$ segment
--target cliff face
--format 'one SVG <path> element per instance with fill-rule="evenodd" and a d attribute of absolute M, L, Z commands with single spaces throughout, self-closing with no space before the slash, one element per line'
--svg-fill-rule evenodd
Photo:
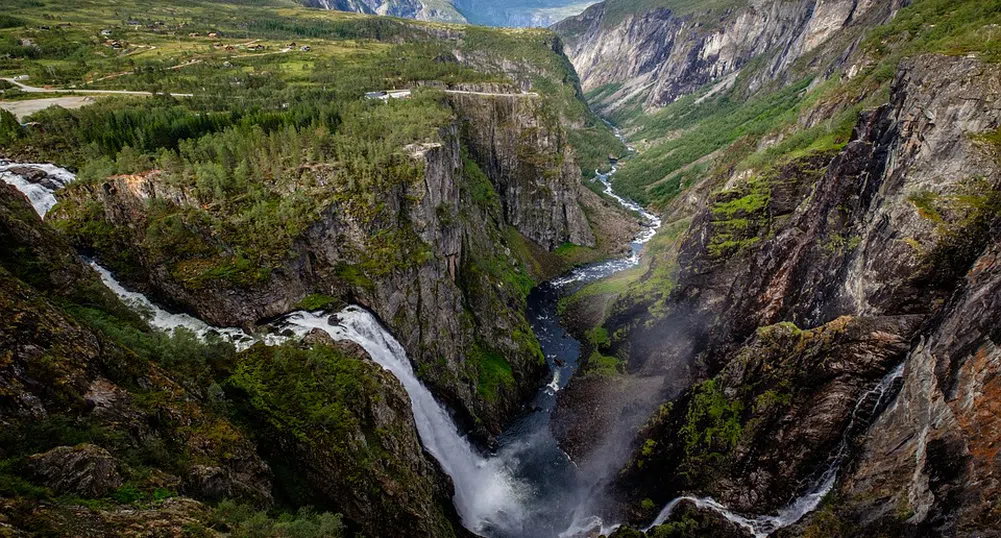
<path fill-rule="evenodd" d="M 456 8 L 450 0 L 303 0 L 303 5 L 331 10 L 348 11 L 369 14 L 374 14 L 414 19 L 428 21 L 435 21 L 457 23 L 467 23 L 466 19 Z"/>
<path fill-rule="evenodd" d="M 403 533 L 432 536 L 463 535 L 452 505 L 450 479 L 423 453 L 406 393 L 398 381 L 371 360 L 360 348 L 313 337 L 300 346 L 256 347 L 235 355 L 230 348 L 203 345 L 183 336 L 168 337 L 153 332 L 103 285 L 97 275 L 58 234 L 41 221 L 21 193 L 0 184 L 0 304 L 6 314 L 0 324 L 0 344 L 6 356 L 0 370 L 0 457 L 4 458 L 1 529 L 58 535 L 128 535 L 130 527 L 157 528 L 166 534 L 188 531 L 214 532 L 236 523 L 210 506 L 225 499 L 245 504 L 249 509 L 306 506 L 339 512 L 365 533 L 379 537 Z"/>
<path fill-rule="evenodd" d="M 846 429 L 859 398 L 905 357 L 904 391 L 866 438 L 858 470 L 841 487 L 855 511 L 843 521 L 859 518 L 869 531 L 887 522 L 891 504 L 908 507 L 905 527 L 985 530 L 994 520 L 979 491 L 993 492 L 990 478 L 965 486 L 964 480 L 991 476 L 995 465 L 991 420 L 984 411 L 996 372 L 996 332 L 986 329 L 997 315 L 993 304 L 996 231 L 1000 220 L 997 130 L 1001 125 L 999 73 L 975 59 L 928 55 L 902 62 L 892 85 L 889 104 L 862 115 L 848 144 L 835 154 L 815 153 L 768 171 L 732 178 L 698 213 L 680 246 L 675 285 L 665 304 L 623 303 L 605 325 L 610 333 L 625 334 L 603 352 L 626 358 L 628 374 L 615 382 L 637 387 L 666 378 L 657 394 L 673 401 L 642 430 L 628 470 L 615 479 L 614 494 L 631 502 L 630 517 L 648 521 L 653 515 L 638 502 L 646 496 L 663 502 L 681 491 L 709 494 L 746 514 L 777 510 L 823 467 L 844 435 L 865 433 Z M 605 412 L 605 426 L 588 424 L 568 409 L 568 439 L 583 439 L 578 428 L 605 429 L 635 409 Z M 987 321 L 962 329 L 958 326 L 978 316 Z M 701 379 L 709 380 L 682 392 L 684 386 Z M 571 389 L 560 398 L 582 398 Z M 982 432 L 971 439 L 963 428 Z"/>
<path fill-rule="evenodd" d="M 853 33 L 855 28 L 870 27 L 890 17 L 901 5 L 900 0 L 810 0 L 792 1 L 756 0 L 703 9 L 687 7 L 672 10 L 670 1 L 663 7 L 624 13 L 614 0 L 591 6 L 580 15 L 563 20 L 552 27 L 567 43 L 567 54 L 578 71 L 585 92 L 607 87 L 594 106 L 606 114 L 637 100 L 647 109 L 661 107 L 714 82 L 714 93 L 730 88 L 743 68 L 756 58 L 768 65 L 763 69 L 757 69 L 749 87 L 752 92 L 771 78 L 788 76 L 788 68 L 800 58 L 810 58 L 809 62 L 830 62 L 847 57 L 858 44 Z M 840 37 L 834 42 L 827 42 L 834 36 Z"/>
<path fill-rule="evenodd" d="M 491 179 L 501 199 L 505 221 L 527 237 L 548 250 L 552 250 L 567 242 L 590 247 L 595 246 L 595 239 L 578 201 L 578 190 L 581 185 L 580 171 L 574 160 L 573 153 L 559 119 L 545 113 L 540 99 L 525 95 L 487 97 L 471 94 L 450 94 L 450 98 L 459 114 L 462 137 L 469 145 L 470 153 Z"/>
<path fill-rule="evenodd" d="M 404 345 L 424 381 L 459 413 L 467 426 L 478 425 L 481 433 L 496 433 L 535 388 L 543 371 L 543 360 L 524 315 L 524 299 L 531 282 L 519 256 L 534 249 L 551 250 L 567 242 L 594 246 L 594 238 L 578 201 L 580 177 L 563 130 L 546 118 L 535 96 L 490 96 L 471 93 L 448 96 L 459 120 L 435 135 L 435 141 L 400 148 L 418 172 L 384 189 L 377 201 L 372 195 L 347 192 L 350 187 L 334 180 L 335 168 L 317 167 L 310 178 L 325 186 L 333 202 L 299 239 L 281 265 L 257 280 L 187 279 L 185 269 L 200 262 L 174 259 L 150 245 L 151 208 L 163 203 L 172 208 L 201 205 L 194 195 L 166 185 L 155 172 L 141 176 L 116 177 L 100 184 L 75 186 L 64 195 L 71 200 L 51 217 L 109 264 L 128 257 L 125 272 L 112 265 L 124 279 L 170 304 L 179 306 L 218 326 L 247 325 L 294 310 L 307 295 L 318 294 L 366 306 L 380 317 Z M 113 230 L 108 238 L 74 233 L 87 222 L 99 222 Z M 490 377 L 488 360 L 498 355 L 504 366 L 499 378 Z M 209 235 L 196 222 L 189 223 L 199 237 Z"/>

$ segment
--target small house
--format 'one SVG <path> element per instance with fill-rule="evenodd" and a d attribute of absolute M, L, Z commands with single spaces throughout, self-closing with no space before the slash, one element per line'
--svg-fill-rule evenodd
<path fill-rule="evenodd" d="M 307 45 L 303 45 L 300 50 L 303 52 L 309 52 L 311 51 L 311 47 Z"/>

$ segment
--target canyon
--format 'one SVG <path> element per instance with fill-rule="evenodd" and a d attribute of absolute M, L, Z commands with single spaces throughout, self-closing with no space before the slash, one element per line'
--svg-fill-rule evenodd
<path fill-rule="evenodd" d="M 658 537 L 995 536 L 999 527 L 997 406 L 1001 315 L 1001 95 L 996 2 L 864 0 L 605 0 L 545 30 L 500 30 L 321 12 L 339 37 L 313 46 L 348 49 L 346 55 L 273 70 L 247 59 L 248 78 L 225 71 L 198 83 L 236 93 L 230 102 L 207 95 L 109 98 L 76 110 L 38 112 L 35 126 L 0 118 L 0 290 L 5 316 L 0 328 L 0 534 L 129 535 L 138 526 L 209 535 L 286 535 L 294 525 L 318 536 Z M 446 7 L 324 4 L 320 7 L 430 20 L 452 16 Z M 163 78 L 151 93 L 191 89 L 190 81 Z M 378 100 L 363 92 L 403 87 L 405 98 Z M 319 35 L 283 19 L 269 31 Z"/>

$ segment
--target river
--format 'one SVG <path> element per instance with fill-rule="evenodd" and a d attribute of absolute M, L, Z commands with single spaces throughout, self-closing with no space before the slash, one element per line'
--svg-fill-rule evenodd
<path fill-rule="evenodd" d="M 418 380 L 404 350 L 394 337 L 368 312 L 353 305 L 332 316 L 314 312 L 293 312 L 273 324 L 276 330 L 269 334 L 249 334 L 238 328 L 215 328 L 192 316 L 164 310 L 140 293 L 126 289 L 110 272 L 96 263 L 91 264 L 111 290 L 136 311 L 141 312 L 153 328 L 169 332 L 182 327 L 202 337 L 212 333 L 229 341 L 242 350 L 259 341 L 272 346 L 287 340 L 287 329 L 300 336 L 316 327 L 338 339 L 348 339 L 364 347 L 372 359 L 399 379 L 408 394 L 422 444 L 452 478 L 456 489 L 454 502 L 466 528 L 493 538 L 555 538 L 571 526 L 589 484 L 578 475 L 575 465 L 559 447 L 548 427 L 558 391 L 566 386 L 577 368 L 580 345 L 562 326 L 556 311 L 559 299 L 589 283 L 637 265 L 642 247 L 653 237 L 661 223 L 659 218 L 614 192 L 610 179 L 617 169 L 613 166 L 609 173 L 595 175 L 606 194 L 627 209 L 638 214 L 645 224 L 642 231 L 631 243 L 629 256 L 579 267 L 532 290 L 528 299 L 528 318 L 538 338 L 553 377 L 531 402 L 532 411 L 520 418 L 498 438 L 498 449 L 492 454 L 481 454 L 458 429 L 447 411 Z M 47 164 L 24 164 L 0 162 L 0 178 L 22 191 L 42 218 L 56 203 L 56 191 L 75 179 L 69 171 Z M 27 180 L 22 169 L 35 169 L 46 173 L 48 179 L 38 182 Z"/>
<path fill-rule="evenodd" d="M 561 324 L 557 311 L 559 300 L 592 282 L 638 265 L 642 249 L 662 224 L 659 218 L 614 192 L 610 181 L 617 169 L 613 166 L 610 172 L 596 175 L 606 195 L 642 218 L 645 227 L 631 243 L 629 256 L 579 267 L 533 289 L 528 298 L 528 318 L 538 338 L 553 377 L 535 396 L 530 412 L 519 418 L 498 439 L 498 449 L 492 454 L 481 454 L 459 430 L 448 412 L 418 379 L 404 349 L 370 312 L 353 305 L 332 316 L 316 312 L 293 312 L 274 324 L 270 334 L 249 334 L 238 328 L 217 328 L 189 315 L 165 311 L 143 295 L 126 289 L 104 267 L 91 263 L 103 280 L 123 301 L 144 315 L 152 327 L 169 332 L 182 327 L 202 336 L 213 333 L 232 342 L 240 350 L 260 341 L 271 346 L 287 341 L 289 330 L 299 337 L 314 329 L 322 329 L 334 338 L 351 340 L 362 346 L 374 360 L 398 379 L 408 394 L 421 442 L 455 483 L 455 506 L 466 528 L 492 538 L 553 538 L 569 536 L 601 526 L 606 533 L 618 525 L 606 526 L 589 512 L 588 494 L 596 478 L 581 476 L 573 462 L 559 447 L 549 428 L 558 392 L 568 384 L 578 367 L 580 345 Z M 682 500 L 715 511 L 760 538 L 795 522 L 814 509 L 834 485 L 860 412 L 871 416 L 878 412 L 904 371 L 902 364 L 858 400 L 840 445 L 801 496 L 774 515 L 744 517 L 711 498 L 685 496 L 673 500 L 664 507 L 649 527 L 663 523 Z M 56 191 L 75 179 L 72 173 L 49 164 L 20 164 L 0 161 L 0 178 L 22 191 L 42 218 L 56 204 Z M 30 168 L 45 173 L 43 180 L 29 180 Z"/>

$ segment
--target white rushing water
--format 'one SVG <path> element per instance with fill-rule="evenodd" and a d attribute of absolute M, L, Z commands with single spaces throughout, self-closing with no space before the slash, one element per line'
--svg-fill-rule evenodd
<path fill-rule="evenodd" d="M 349 340 L 362 346 L 372 359 L 400 381 L 409 397 L 419 435 L 424 446 L 442 466 L 455 484 L 455 505 L 466 526 L 475 531 L 490 525 L 505 525 L 504 518 L 517 518 L 520 510 L 519 495 L 520 486 L 510 477 L 499 458 L 488 459 L 481 456 L 461 434 L 448 413 L 417 378 L 403 347 L 370 313 L 357 306 L 350 306 L 334 315 L 301 311 L 291 313 L 278 324 L 279 333 L 289 329 L 300 339 L 314 329 L 320 329 L 336 340 Z M 131 307 L 146 316 L 151 326 L 168 332 L 180 327 L 188 329 L 203 338 L 213 333 L 234 343 L 238 349 L 244 349 L 257 342 L 275 346 L 289 339 L 273 334 L 254 337 L 237 328 L 217 328 L 187 314 L 174 314 L 164 311 L 143 295 L 126 289 L 103 267 L 92 263 L 106 285 Z"/>
<path fill-rule="evenodd" d="M 285 325 L 301 336 L 314 329 L 320 329 L 336 340 L 349 340 L 362 346 L 377 363 L 390 372 L 401 382 L 410 398 L 418 432 L 425 447 L 438 461 L 453 480 L 455 487 L 455 505 L 466 527 L 474 531 L 480 531 L 490 526 L 504 526 L 519 518 L 521 507 L 519 500 L 521 486 L 512 479 L 500 458 L 485 458 L 478 453 L 464 436 L 460 435 L 456 426 L 449 414 L 434 398 L 431 393 L 417 378 L 404 349 L 392 335 L 380 325 L 372 314 L 356 306 L 350 306 L 333 316 L 298 311 L 285 318 Z"/>
<path fill-rule="evenodd" d="M 867 407 L 872 413 L 879 409 L 894 382 L 902 377 L 905 363 L 901 363 L 889 373 L 874 387 L 861 396 L 854 407 L 847 427 L 829 465 L 805 493 L 781 509 L 775 514 L 748 518 L 732 511 L 711 497 L 694 497 L 686 496 L 675 498 L 666 505 L 644 532 L 666 522 L 678 504 L 683 501 L 691 502 L 701 509 L 712 509 L 728 520 L 746 529 L 757 538 L 763 538 L 780 529 L 796 523 L 803 517 L 817 508 L 825 496 L 832 490 L 844 459 L 847 455 L 850 436 L 859 417 L 860 410 Z M 865 405 L 876 397 L 871 406 Z"/>
<path fill-rule="evenodd" d="M 55 191 L 75 180 L 75 175 L 67 170 L 51 164 L 43 163 L 39 164 L 33 163 L 12 163 L 0 160 L 0 179 L 16 188 L 21 192 L 25 194 L 38 214 L 43 218 L 46 214 L 56 203 Z M 38 183 L 29 181 L 26 177 L 13 171 L 21 168 L 40 170 L 48 176 Z"/>
<path fill-rule="evenodd" d="M 105 285 L 110 289 L 128 306 L 144 317 L 149 325 L 156 329 L 166 332 L 172 332 L 176 329 L 181 328 L 188 329 L 203 339 L 213 334 L 234 344 L 238 350 L 246 349 L 255 343 L 258 339 L 239 328 L 219 328 L 211 326 L 199 319 L 183 313 L 171 313 L 159 307 L 143 294 L 125 289 L 113 276 L 108 270 L 92 261 L 91 266 L 97 271 Z M 279 342 L 280 338 L 274 335 L 269 335 L 267 339 Z"/>

